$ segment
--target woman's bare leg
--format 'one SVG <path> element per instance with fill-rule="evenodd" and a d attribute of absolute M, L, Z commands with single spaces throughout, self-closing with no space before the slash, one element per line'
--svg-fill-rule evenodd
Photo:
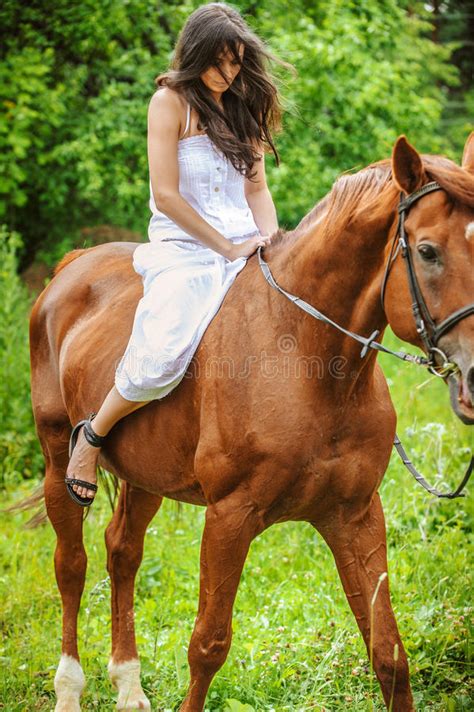
<path fill-rule="evenodd" d="M 106 436 L 117 421 L 148 403 L 149 401 L 140 402 L 126 400 L 119 393 L 114 385 L 109 392 L 92 422 L 92 429 L 97 435 Z M 82 427 L 79 432 L 78 438 L 66 471 L 66 477 L 81 479 L 96 484 L 96 467 L 100 449 L 89 444 L 84 435 L 84 428 Z M 95 491 L 74 484 L 73 488 L 79 496 L 94 497 Z"/>

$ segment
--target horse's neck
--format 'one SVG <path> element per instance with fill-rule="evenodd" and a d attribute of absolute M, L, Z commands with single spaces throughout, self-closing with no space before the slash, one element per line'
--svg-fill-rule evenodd
<path fill-rule="evenodd" d="M 276 280 L 283 288 L 305 300 L 345 328 L 363 335 L 369 335 L 376 329 L 384 330 L 386 322 L 380 301 L 380 290 L 384 266 L 384 255 L 389 232 L 395 218 L 394 211 L 381 212 L 379 219 L 359 217 L 340 234 L 325 240 L 324 216 L 318 216 L 316 220 L 304 225 L 302 220 L 298 229 L 301 233 L 291 244 L 281 250 L 269 264 Z M 332 352 L 360 362 L 360 345 L 329 326 L 325 333 L 325 347 Z M 311 318 L 302 319 L 303 312 L 295 313 L 295 305 L 288 301 L 287 315 L 291 314 L 292 320 L 301 320 L 301 329 L 307 329 L 306 349 L 311 343 L 311 332 L 315 332 L 315 321 Z M 282 295 L 276 294 L 275 299 L 284 299 Z"/>

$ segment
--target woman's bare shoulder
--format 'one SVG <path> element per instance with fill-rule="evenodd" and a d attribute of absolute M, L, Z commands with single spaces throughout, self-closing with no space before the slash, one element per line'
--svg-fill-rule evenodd
<path fill-rule="evenodd" d="M 176 91 L 165 86 L 158 89 L 151 97 L 148 109 L 149 130 L 163 130 L 165 126 L 167 131 L 171 131 L 178 136 L 182 133 L 186 118 L 185 101 L 183 97 Z"/>
<path fill-rule="evenodd" d="M 166 86 L 158 88 L 152 96 L 150 100 L 150 108 L 154 107 L 158 108 L 173 109 L 180 113 L 185 106 L 185 99 L 180 93 Z"/>
<path fill-rule="evenodd" d="M 148 110 L 149 122 L 149 126 L 154 127 L 167 125 L 170 130 L 175 131 L 178 136 L 181 136 L 186 118 L 186 106 L 184 97 L 176 91 L 168 87 L 164 86 L 157 89 L 151 98 Z"/>

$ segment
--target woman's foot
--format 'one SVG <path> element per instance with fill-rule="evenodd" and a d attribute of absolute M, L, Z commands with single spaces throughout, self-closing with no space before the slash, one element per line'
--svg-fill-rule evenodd
<path fill-rule="evenodd" d="M 86 439 L 84 433 L 84 427 L 81 427 L 78 434 L 77 441 L 68 464 L 66 475 L 67 478 L 84 480 L 96 485 L 97 479 L 96 472 L 98 459 L 100 448 L 90 445 Z M 79 496 L 91 498 L 95 497 L 96 491 L 79 485 L 73 484 L 72 488 Z"/>

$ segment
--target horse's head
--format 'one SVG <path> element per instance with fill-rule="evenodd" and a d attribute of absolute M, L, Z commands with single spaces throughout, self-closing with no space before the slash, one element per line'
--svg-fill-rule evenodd
<path fill-rule="evenodd" d="M 466 142 L 461 167 L 440 156 L 421 156 L 401 135 L 394 146 L 392 157 L 392 173 L 395 183 L 406 197 L 435 180 L 442 188 L 426 194 L 416 200 L 405 214 L 404 225 L 408 246 L 408 256 L 401 242 L 393 260 L 386 285 L 384 308 L 391 327 L 400 338 L 421 347 L 428 352 L 430 342 L 438 349 L 433 351 L 437 364 L 442 365 L 445 356 L 455 366 L 445 378 L 449 385 L 452 407 L 460 419 L 467 424 L 474 424 L 474 314 L 470 311 L 456 313 L 474 302 L 474 131 Z M 410 258 L 415 281 L 419 286 L 421 313 L 417 327 L 412 308 L 414 290 L 409 287 Z M 421 330 L 424 324 L 429 338 L 422 338 Z M 436 329 L 441 325 L 440 334 Z"/>

